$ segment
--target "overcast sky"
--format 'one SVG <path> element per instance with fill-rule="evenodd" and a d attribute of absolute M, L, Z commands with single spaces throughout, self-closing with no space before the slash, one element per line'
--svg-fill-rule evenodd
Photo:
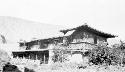
<path fill-rule="evenodd" d="M 125 0 L 0 0 L 0 16 L 9 16 L 21 18 L 28 20 L 44 23 L 66 26 L 72 28 L 70 27 L 75 27 L 83 24 L 86 23 L 91 26 L 98 29 L 103 31 L 106 32 L 114 34 L 119 35 L 119 38 L 121 38 L 125 40 L 125 4 Z"/>

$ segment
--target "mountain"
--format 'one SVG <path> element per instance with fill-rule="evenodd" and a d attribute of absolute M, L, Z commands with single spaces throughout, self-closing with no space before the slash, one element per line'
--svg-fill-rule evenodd
<path fill-rule="evenodd" d="M 0 34 L 1 34 L 6 37 L 7 41 L 12 42 L 17 42 L 21 40 L 24 40 L 29 41 L 33 39 L 34 38 L 38 39 L 42 39 L 46 38 L 55 37 L 62 36 L 62 33 L 59 32 L 59 30 L 66 28 L 62 26 L 48 24 L 35 22 L 31 21 L 18 18 L 6 16 L 0 16 Z"/>

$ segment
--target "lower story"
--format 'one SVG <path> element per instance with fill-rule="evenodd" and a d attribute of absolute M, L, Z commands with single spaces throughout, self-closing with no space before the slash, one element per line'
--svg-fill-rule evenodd
<path fill-rule="evenodd" d="M 63 46 L 57 45 L 59 46 L 49 46 L 53 48 L 50 48 L 48 46 L 48 49 L 43 50 L 45 49 L 35 50 L 28 50 L 20 51 L 22 50 L 18 51 L 14 51 L 12 52 L 13 56 L 13 58 L 27 59 L 34 60 L 40 60 L 40 64 L 47 64 L 52 61 L 52 55 L 53 57 L 57 53 L 54 53 L 54 50 L 56 49 L 52 49 L 56 47 L 58 51 L 58 48 L 62 48 L 60 47 L 69 49 L 67 52 L 69 56 L 70 54 L 70 56 L 78 54 L 81 55 L 82 58 L 81 59 L 86 56 L 87 56 L 88 52 L 87 53 L 88 50 L 93 48 L 94 47 L 96 46 L 94 45 L 93 45 L 86 43 L 73 43 L 75 44 L 71 44 L 65 47 Z M 54 57 L 56 58 L 57 61 L 58 59 L 58 57 Z"/>

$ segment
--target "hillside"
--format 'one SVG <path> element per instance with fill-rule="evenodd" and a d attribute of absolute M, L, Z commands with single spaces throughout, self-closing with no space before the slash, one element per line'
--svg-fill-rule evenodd
<path fill-rule="evenodd" d="M 4 35 L 8 41 L 13 42 L 18 42 L 20 40 L 24 40 L 29 41 L 33 38 L 41 39 L 45 38 L 54 37 L 62 35 L 63 34 L 58 31 L 62 29 L 65 28 L 61 26 L 48 24 L 35 22 L 22 19 L 13 17 L 4 16 L 0 16 L 0 34 Z"/>

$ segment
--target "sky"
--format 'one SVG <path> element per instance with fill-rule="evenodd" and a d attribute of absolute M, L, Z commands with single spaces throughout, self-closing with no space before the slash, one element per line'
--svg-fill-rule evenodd
<path fill-rule="evenodd" d="M 0 16 L 10 16 L 24 19 L 37 22 L 50 24 L 55 25 L 60 25 L 65 26 L 69 28 L 76 27 L 84 24 L 85 23 L 86 23 L 91 26 L 99 30 L 113 34 L 118 35 L 119 37 L 119 39 L 125 40 L 125 27 L 124 29 L 125 23 L 125 0 L 0 0 Z"/>

